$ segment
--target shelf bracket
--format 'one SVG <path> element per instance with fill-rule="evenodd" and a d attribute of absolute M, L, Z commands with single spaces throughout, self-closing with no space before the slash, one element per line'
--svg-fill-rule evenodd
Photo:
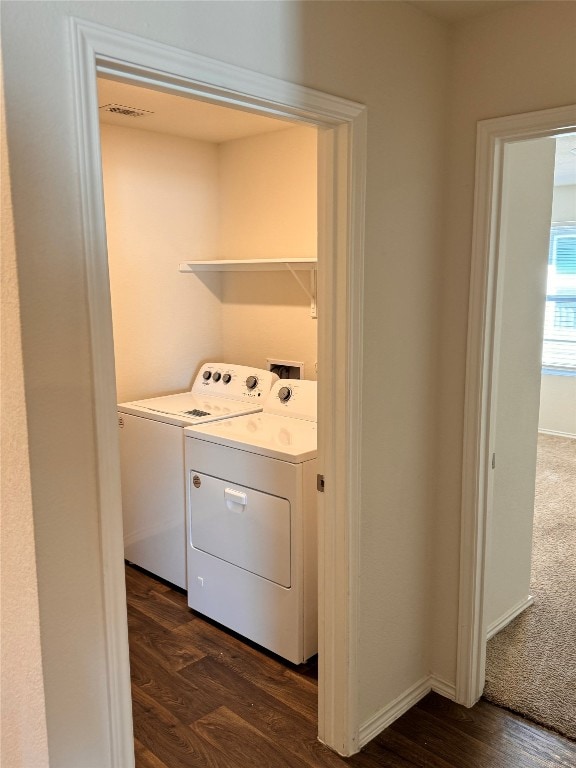
<path fill-rule="evenodd" d="M 285 265 L 309 298 L 311 302 L 311 317 L 316 319 L 318 317 L 317 310 L 317 270 L 315 269 L 310 270 L 310 289 L 308 289 L 302 280 L 301 280 L 296 271 L 289 263 Z"/>

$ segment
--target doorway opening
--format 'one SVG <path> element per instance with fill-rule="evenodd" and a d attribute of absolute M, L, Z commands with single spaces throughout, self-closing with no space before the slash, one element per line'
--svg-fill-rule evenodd
<path fill-rule="evenodd" d="M 267 678 L 286 676 L 282 697 L 306 697 L 309 710 L 317 711 L 312 680 L 317 679 L 316 422 L 317 317 L 314 291 L 317 248 L 317 128 L 103 78 L 98 79 L 98 92 L 117 389 L 127 593 L 134 729 L 137 761 L 145 754 L 169 762 L 178 759 L 179 742 L 169 739 L 175 722 L 199 751 L 219 748 L 203 735 L 203 726 L 223 713 L 238 726 L 246 721 L 247 711 L 238 705 L 246 685 L 268 697 Z M 175 721 L 164 722 L 162 711 L 169 711 Z M 227 686 L 219 685 L 225 666 Z M 208 429 L 216 441 L 207 447 Z M 157 727 L 149 729 L 151 710 Z M 290 478 L 276 479 L 278 470 Z M 252 648 L 248 658 L 242 642 Z"/>
<path fill-rule="evenodd" d="M 94 392 L 103 596 L 112 764 L 124 767 L 133 763 L 132 729 L 124 577 L 112 322 L 99 145 L 97 76 L 131 83 L 312 126 L 318 128 L 318 369 L 331 371 L 330 378 L 320 376 L 318 449 L 320 474 L 324 477 L 323 492 L 318 494 L 319 516 L 319 702 L 318 733 L 320 740 L 342 754 L 352 754 L 358 747 L 356 676 L 357 545 L 360 502 L 361 338 L 363 223 L 366 141 L 365 107 L 349 101 L 78 20 L 73 20 L 73 71 L 75 76 L 81 189 Z"/>
<path fill-rule="evenodd" d="M 513 474 L 524 496 L 528 495 L 529 517 L 521 560 L 530 564 L 533 482 L 522 482 L 534 472 L 539 405 L 542 327 L 544 323 L 544 306 L 554 164 L 554 142 L 549 142 L 538 162 L 527 165 L 522 157 L 539 139 L 562 136 L 574 132 L 574 106 L 485 121 L 478 125 L 478 142 L 473 253 L 470 297 L 463 474 L 459 648 L 457 676 L 458 700 L 470 706 L 481 696 L 485 683 L 486 645 L 489 627 L 493 630 L 497 624 L 490 615 L 490 591 L 495 583 L 491 578 L 495 560 L 491 545 L 498 530 L 499 483 L 506 487 L 506 474 L 497 470 L 505 467 L 507 454 L 516 461 L 514 437 L 518 432 L 515 424 L 528 429 L 529 444 L 526 461 L 518 460 L 519 471 Z M 506 173 L 515 157 L 518 169 L 531 170 L 539 164 L 543 181 L 539 186 L 549 186 L 547 224 L 539 208 L 535 207 L 542 247 L 535 251 L 536 267 L 524 270 L 524 281 L 509 280 L 513 264 L 504 255 L 510 233 L 524 235 L 530 230 L 532 214 L 524 215 L 524 227 L 509 227 L 515 215 L 521 217 L 521 211 L 506 203 L 510 188 Z M 514 383 L 514 358 L 526 366 L 527 355 L 518 350 L 504 359 L 502 353 L 516 344 L 505 336 L 514 323 L 502 321 L 511 302 L 505 301 L 506 284 L 515 284 L 523 290 L 515 291 L 520 296 L 533 291 L 536 298 L 521 310 L 536 329 L 533 334 L 517 335 L 532 344 L 529 371 L 520 390 Z M 526 401 L 524 412 L 528 419 L 510 415 L 525 395 Z M 528 196 L 522 193 L 513 197 L 523 205 Z M 526 250 L 519 241 L 514 247 L 520 255 Z M 498 441 L 499 427 L 504 436 L 502 446 Z M 512 423 L 506 431 L 505 420 L 509 416 Z M 525 191 L 538 189 L 521 183 Z M 508 565 L 516 554 L 508 552 Z M 540 321 L 534 306 L 541 308 Z M 522 271 L 523 263 L 520 257 L 517 264 Z M 513 403 L 509 389 L 516 392 Z M 520 612 L 526 603 L 514 607 Z"/>
<path fill-rule="evenodd" d="M 497 388 L 505 388 L 496 395 L 495 479 L 492 500 L 487 582 L 488 635 L 485 698 L 573 738 L 576 734 L 573 714 L 576 704 L 571 685 L 576 619 L 569 596 L 576 574 L 573 568 L 576 550 L 576 524 L 573 513 L 576 502 L 576 233 L 576 158 L 571 150 L 576 148 L 575 134 L 507 145 L 502 213 L 503 225 L 499 251 L 502 265 L 503 306 L 500 317 L 500 338 L 513 337 L 513 347 L 499 351 Z M 511 437 L 513 454 L 508 456 L 498 433 L 503 424 Z M 521 283 L 522 297 L 515 301 L 509 281 Z M 523 242 L 513 230 L 530 230 L 529 239 Z M 521 423 L 514 424 L 514 409 L 522 407 Z"/>

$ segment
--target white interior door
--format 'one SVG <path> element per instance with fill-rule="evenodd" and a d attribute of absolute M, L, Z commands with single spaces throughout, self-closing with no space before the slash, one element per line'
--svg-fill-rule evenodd
<path fill-rule="evenodd" d="M 488 634 L 518 613 L 529 601 L 530 577 L 542 344 L 545 304 L 548 252 L 554 177 L 555 139 L 547 138 L 505 143 L 503 169 L 495 327 L 495 340 L 491 418 L 492 423 L 490 445 L 493 469 L 490 480 L 492 497 L 489 512 L 485 606 Z"/>

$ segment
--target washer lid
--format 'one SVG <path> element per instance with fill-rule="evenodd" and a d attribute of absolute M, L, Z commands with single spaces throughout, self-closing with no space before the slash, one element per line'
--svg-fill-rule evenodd
<path fill-rule="evenodd" d="M 126 403 L 118 404 L 118 411 L 178 426 L 184 426 L 209 422 L 220 419 L 226 419 L 234 416 L 259 412 L 263 406 L 263 402 L 246 402 L 231 400 L 222 397 L 198 396 L 189 392 L 171 395 Z"/>
<path fill-rule="evenodd" d="M 197 374 L 191 391 L 118 404 L 118 411 L 179 426 L 208 422 L 241 414 L 255 413 L 262 410 L 266 399 L 272 386 L 279 377 L 271 372 L 261 369 L 226 363 L 208 363 L 201 366 Z"/>
<path fill-rule="evenodd" d="M 293 463 L 300 463 L 317 457 L 317 426 L 315 421 L 311 421 L 266 413 L 257 414 L 219 421 L 209 424 L 189 427 L 184 430 L 185 436 L 270 457 Z"/>

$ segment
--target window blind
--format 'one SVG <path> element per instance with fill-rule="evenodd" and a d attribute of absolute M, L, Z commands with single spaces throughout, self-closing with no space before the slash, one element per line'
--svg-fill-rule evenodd
<path fill-rule="evenodd" d="M 548 266 L 548 274 L 542 362 L 543 372 L 572 374 L 576 376 L 576 225 L 555 225 L 551 227 Z"/>

